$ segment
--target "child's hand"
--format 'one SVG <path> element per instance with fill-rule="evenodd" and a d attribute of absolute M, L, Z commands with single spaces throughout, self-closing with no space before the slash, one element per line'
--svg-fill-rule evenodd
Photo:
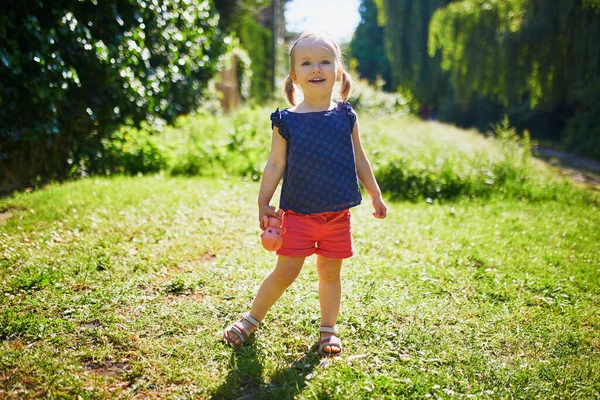
<path fill-rule="evenodd" d="M 372 203 L 374 210 L 373 216 L 378 219 L 382 219 L 386 218 L 387 212 L 387 208 L 381 196 L 381 195 L 372 198 Z"/>
<path fill-rule="evenodd" d="M 268 217 L 274 217 L 281 220 L 281 217 L 284 211 L 280 210 L 278 212 L 274 211 L 276 210 L 274 206 L 266 205 L 262 205 L 264 206 L 259 206 L 259 219 L 260 227 L 263 231 L 268 228 L 269 224 Z"/>

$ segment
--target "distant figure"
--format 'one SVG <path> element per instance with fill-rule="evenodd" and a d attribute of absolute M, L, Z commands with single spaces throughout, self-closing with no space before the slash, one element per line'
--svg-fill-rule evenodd
<path fill-rule="evenodd" d="M 432 106 L 429 104 L 422 104 L 420 108 L 419 113 L 420 115 L 423 120 L 436 120 L 436 108 Z"/>
<path fill-rule="evenodd" d="M 224 341 L 232 347 L 239 347 L 256 330 L 268 311 L 300 273 L 306 257 L 317 253 L 316 267 L 319 277 L 319 294 L 321 313 L 319 353 L 330 356 L 342 353 L 342 344 L 337 335 L 336 324 L 340 308 L 341 292 L 341 267 L 343 259 L 354 255 L 351 231 L 351 215 L 349 209 L 362 203 L 359 180 L 371 198 L 375 218 L 385 219 L 387 209 L 360 140 L 357 116 L 347 101 L 351 88 L 351 79 L 343 67 L 340 48 L 328 35 L 320 33 L 303 33 L 290 47 L 290 71 L 285 83 L 285 95 L 292 107 L 271 114 L 273 132 L 270 156 L 265 167 L 258 198 L 259 213 L 258 218 L 262 231 L 268 226 L 268 217 L 282 218 L 283 243 L 277 252 L 278 258 L 275 268 L 264 280 L 255 298 L 250 312 L 224 331 Z M 270 203 L 277 186 L 283 176 L 283 183 L 279 206 L 283 213 L 281 217 Z M 340 102 L 333 102 L 333 87 L 337 81 L 341 81 Z M 300 88 L 304 99 L 297 105 L 294 96 L 296 86 Z"/>
<path fill-rule="evenodd" d="M 421 105 L 419 112 L 420 115 L 423 120 L 429 120 L 430 116 L 430 110 L 428 105 L 424 103 L 424 104 Z"/>
<path fill-rule="evenodd" d="M 437 112 L 435 108 L 433 108 L 430 113 L 429 120 L 435 121 L 437 119 L 436 114 L 437 116 Z"/>

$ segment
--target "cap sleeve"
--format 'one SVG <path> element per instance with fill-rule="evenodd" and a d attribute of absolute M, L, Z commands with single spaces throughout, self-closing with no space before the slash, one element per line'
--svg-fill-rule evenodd
<path fill-rule="evenodd" d="M 273 112 L 270 117 L 271 121 L 271 127 L 272 129 L 276 126 L 278 129 L 279 134 L 286 140 L 290 139 L 289 138 L 289 132 L 287 127 L 284 121 L 283 122 L 283 117 L 281 112 L 278 107 L 275 112 Z"/>
<path fill-rule="evenodd" d="M 340 102 L 340 107 L 345 111 L 348 116 L 350 122 L 351 132 L 352 130 L 353 132 L 355 123 L 356 123 L 357 117 L 350 103 L 348 102 Z"/>

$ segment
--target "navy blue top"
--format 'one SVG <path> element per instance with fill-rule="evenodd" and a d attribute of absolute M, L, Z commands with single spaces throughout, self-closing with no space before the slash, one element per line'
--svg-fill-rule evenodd
<path fill-rule="evenodd" d="M 271 114 L 272 128 L 277 125 L 279 133 L 287 142 L 286 168 L 284 173 L 279 208 L 305 214 L 345 210 L 361 203 L 362 198 L 358 183 L 352 133 L 357 116 L 348 102 L 338 102 L 333 110 L 304 113 L 296 113 L 285 109 Z"/>

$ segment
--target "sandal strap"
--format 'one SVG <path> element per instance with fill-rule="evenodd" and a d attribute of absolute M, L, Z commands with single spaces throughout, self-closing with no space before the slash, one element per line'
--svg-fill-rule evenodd
<path fill-rule="evenodd" d="M 333 345 L 342 347 L 341 346 L 341 339 L 335 336 L 324 337 L 320 342 L 321 346 L 325 345 Z"/>
<path fill-rule="evenodd" d="M 333 326 L 335 327 L 320 326 L 319 329 L 320 332 L 329 333 L 337 335 L 338 333 L 337 327 Z"/>
<path fill-rule="evenodd" d="M 334 354 L 336 355 L 342 352 L 342 350 L 343 350 L 341 341 L 338 337 L 332 336 L 324 337 L 319 343 L 318 353 L 329 354 Z M 338 347 L 340 351 L 338 352 L 326 352 L 325 353 L 324 348 L 328 346 L 331 347 Z"/>
<path fill-rule="evenodd" d="M 246 341 L 250 335 L 251 333 L 245 328 L 244 328 L 242 324 L 238 322 L 236 322 L 231 326 L 230 331 L 234 332 L 239 337 L 242 342 L 242 343 Z"/>
<path fill-rule="evenodd" d="M 257 328 L 260 326 L 261 322 L 262 321 L 259 321 L 250 315 L 249 312 L 248 312 L 243 315 L 243 319 L 245 319 Z"/>
<path fill-rule="evenodd" d="M 254 330 L 251 331 L 244 326 L 243 321 L 245 320 L 252 325 L 257 329 L 261 322 L 257 320 L 248 313 L 245 313 L 240 321 L 233 323 L 229 328 L 224 331 L 224 338 L 228 345 L 235 347 L 237 347 L 248 340 L 251 335 L 253 334 Z M 236 345 L 234 341 L 230 339 L 228 332 L 233 332 L 239 339 L 240 343 Z"/>

